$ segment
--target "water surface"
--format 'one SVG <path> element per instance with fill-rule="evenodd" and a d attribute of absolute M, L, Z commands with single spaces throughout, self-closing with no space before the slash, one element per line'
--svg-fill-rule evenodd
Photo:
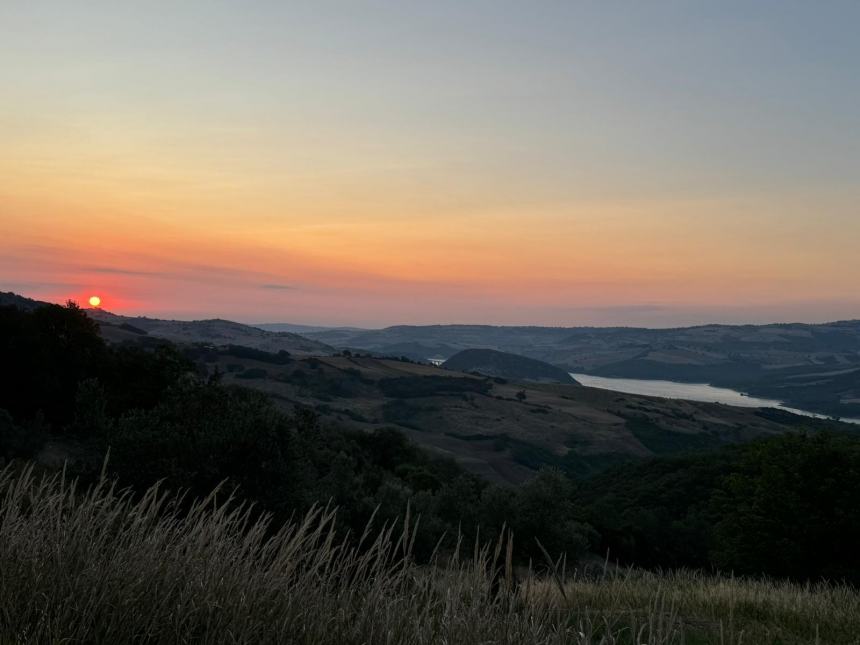
<path fill-rule="evenodd" d="M 707 384 L 683 383 L 674 381 L 600 377 L 584 374 L 570 373 L 576 380 L 585 386 L 633 394 L 707 402 L 713 402 L 742 407 L 765 408 L 775 408 L 800 415 L 824 419 L 830 418 L 828 416 L 804 410 L 789 407 L 776 400 L 750 396 L 728 388 L 717 387 Z M 845 418 L 841 421 L 860 424 L 860 419 Z"/>

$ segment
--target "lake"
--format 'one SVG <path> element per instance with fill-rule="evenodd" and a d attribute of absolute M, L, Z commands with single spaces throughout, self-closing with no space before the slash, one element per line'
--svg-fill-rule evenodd
<path fill-rule="evenodd" d="M 718 387 L 706 384 L 684 383 L 671 381 L 601 377 L 575 373 L 570 373 L 576 380 L 585 386 L 627 393 L 667 398 L 720 403 L 734 406 L 776 408 L 800 415 L 825 419 L 829 417 L 821 414 L 789 407 L 776 400 L 753 397 L 731 389 Z M 860 424 L 860 419 L 842 418 L 844 422 Z"/>

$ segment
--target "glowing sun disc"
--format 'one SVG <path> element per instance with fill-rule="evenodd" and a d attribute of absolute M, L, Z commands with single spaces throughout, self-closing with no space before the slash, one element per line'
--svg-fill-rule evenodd
<path fill-rule="evenodd" d="M 101 303 L 101 300 L 99 296 L 94 296 L 89 297 L 89 304 L 93 307 L 99 307 Z"/>

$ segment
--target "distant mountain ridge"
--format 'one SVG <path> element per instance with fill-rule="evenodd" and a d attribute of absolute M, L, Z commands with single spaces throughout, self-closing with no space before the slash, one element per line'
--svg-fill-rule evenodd
<path fill-rule="evenodd" d="M 317 325 L 313 325 L 286 323 L 255 323 L 252 326 L 268 331 L 273 331 L 277 332 L 286 331 L 301 334 L 330 331 L 342 331 L 354 333 L 368 330 L 366 328 L 352 327 L 350 326 L 336 327 Z"/>
<path fill-rule="evenodd" d="M 125 325 L 145 332 L 149 335 L 179 343 L 207 343 L 215 345 L 238 345 L 275 353 L 283 351 L 299 355 L 330 355 L 335 353 L 335 349 L 324 343 L 306 338 L 296 333 L 268 331 L 244 324 L 222 319 L 215 319 L 188 321 L 166 320 L 143 317 L 130 317 L 118 315 L 99 309 L 91 309 L 86 312 L 98 322 L 119 326 Z"/>
<path fill-rule="evenodd" d="M 575 380 L 568 372 L 561 368 L 539 360 L 505 352 L 487 349 L 467 349 L 456 354 L 443 363 L 443 367 L 466 372 L 475 372 L 489 376 L 500 377 L 507 379 L 551 383 L 577 384 Z"/>
<path fill-rule="evenodd" d="M 91 310 L 93 318 L 114 326 L 102 332 L 130 338 L 139 330 L 151 336 L 175 341 L 241 345 L 272 352 L 283 350 L 304 355 L 329 355 L 343 348 L 368 352 L 381 356 L 402 356 L 423 361 L 433 357 L 448 359 L 464 349 L 489 349 L 539 360 L 572 372 L 601 376 L 667 380 L 713 384 L 766 398 L 777 399 L 793 407 L 840 417 L 860 417 L 860 319 L 819 324 L 792 323 L 761 325 L 707 325 L 676 329 L 564 327 L 465 325 L 397 326 L 377 330 L 329 329 L 298 334 L 284 331 L 276 332 L 225 320 L 173 321 L 117 316 L 101 310 Z M 12 293 L 1 293 L 0 302 L 30 309 L 41 303 Z"/>
<path fill-rule="evenodd" d="M 144 317 L 132 317 L 119 315 L 100 309 L 85 309 L 86 313 L 102 326 L 101 335 L 109 341 L 139 340 L 142 336 L 163 339 L 178 343 L 205 343 L 215 345 L 237 345 L 274 353 L 284 351 L 301 356 L 327 356 L 337 352 L 334 348 L 322 342 L 310 339 L 295 333 L 280 331 L 268 331 L 252 326 L 227 320 L 217 319 L 189 321 L 166 320 Z M 52 304 L 28 298 L 11 292 L 0 292 L 0 306 L 12 306 L 29 310 Z"/>
<path fill-rule="evenodd" d="M 0 306 L 13 306 L 25 310 L 31 310 L 49 304 L 44 302 L 31 299 L 12 292 L 0 292 Z"/>
<path fill-rule="evenodd" d="M 465 349 L 488 349 L 522 355 L 556 365 L 570 372 L 602 376 L 668 380 L 705 383 L 731 388 L 759 396 L 781 400 L 793 406 L 832 415 L 850 417 L 860 416 L 860 319 L 821 324 L 713 325 L 673 329 L 569 327 L 461 325 L 396 326 L 383 329 L 358 332 L 339 330 L 309 333 L 309 337 L 332 345 L 424 360 L 429 357 L 448 358 Z"/>

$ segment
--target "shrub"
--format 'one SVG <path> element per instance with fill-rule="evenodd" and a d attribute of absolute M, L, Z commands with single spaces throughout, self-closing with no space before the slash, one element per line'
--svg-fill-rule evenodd
<path fill-rule="evenodd" d="M 0 409 L 0 466 L 4 462 L 20 457 L 27 458 L 35 454 L 42 442 L 43 438 L 37 428 L 24 428 L 17 425 L 6 410 Z"/>

